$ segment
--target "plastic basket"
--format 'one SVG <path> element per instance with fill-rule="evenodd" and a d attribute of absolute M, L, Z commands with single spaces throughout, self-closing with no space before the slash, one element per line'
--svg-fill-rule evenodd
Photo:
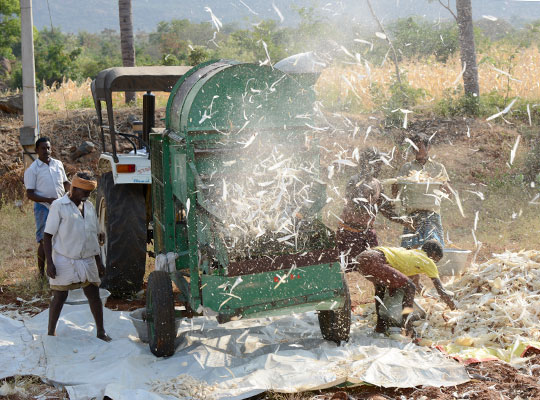
<path fill-rule="evenodd" d="M 470 250 L 459 249 L 449 248 L 445 248 L 443 252 L 443 258 L 437 263 L 439 272 L 439 276 L 452 276 L 461 275 L 465 270 L 468 266 L 468 258 L 471 252 Z"/>

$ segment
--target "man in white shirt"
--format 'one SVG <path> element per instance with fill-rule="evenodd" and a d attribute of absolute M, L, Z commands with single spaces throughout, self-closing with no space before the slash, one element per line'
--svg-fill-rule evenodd
<path fill-rule="evenodd" d="M 50 139 L 46 137 L 41 137 L 36 142 L 36 151 L 38 157 L 25 172 L 24 177 L 24 182 L 26 189 L 27 197 L 34 202 L 34 210 L 36 225 L 36 240 L 38 244 L 38 265 L 40 276 L 44 278 L 45 256 L 43 246 L 43 232 L 49 211 L 50 204 L 55 200 L 63 196 L 70 189 L 70 184 L 67 178 L 62 162 L 51 157 L 51 148 Z"/>
<path fill-rule="evenodd" d="M 44 246 L 47 262 L 47 273 L 53 296 L 50 305 L 49 314 L 48 335 L 54 336 L 58 320 L 69 291 L 75 289 L 82 288 L 88 300 L 96 325 L 97 337 L 105 341 L 111 340 L 104 330 L 103 321 L 103 306 L 99 294 L 100 277 L 104 274 L 105 270 L 100 259 L 98 237 L 98 219 L 92 203 L 87 201 L 90 194 L 97 186 L 97 182 L 88 174 L 80 171 L 73 179 L 70 192 L 51 204 L 44 232 Z"/>

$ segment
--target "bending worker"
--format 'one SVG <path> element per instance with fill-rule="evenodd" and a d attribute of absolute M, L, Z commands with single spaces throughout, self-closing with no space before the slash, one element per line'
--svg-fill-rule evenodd
<path fill-rule="evenodd" d="M 425 274 L 431 279 L 440 297 L 451 309 L 455 309 L 455 305 L 450 294 L 446 292 L 440 280 L 436 264 L 442 257 L 443 253 L 442 248 L 436 240 L 427 240 L 420 249 L 414 249 L 410 250 L 399 247 L 389 247 L 379 246 L 365 251 L 358 257 L 354 270 L 359 272 L 375 285 L 375 300 L 377 319 L 376 332 L 387 332 L 387 321 L 380 317 L 380 301 L 383 301 L 387 288 L 391 297 L 397 289 L 404 289 L 402 322 L 409 334 L 413 328 L 404 325 L 413 309 L 413 304 L 416 287 L 411 278 L 420 274 Z"/>
<path fill-rule="evenodd" d="M 105 341 L 111 341 L 110 337 L 106 334 L 103 323 L 103 307 L 99 294 L 100 277 L 105 273 L 99 254 L 98 233 L 98 222 L 95 210 L 91 202 L 87 201 L 90 194 L 97 187 L 97 183 L 88 173 L 80 172 L 73 178 L 70 192 L 52 203 L 45 228 L 44 245 L 47 262 L 47 273 L 53 296 L 50 304 L 48 330 L 48 335 L 54 336 L 58 319 L 70 290 L 82 288 L 87 299 L 96 324 L 97 337 Z"/>

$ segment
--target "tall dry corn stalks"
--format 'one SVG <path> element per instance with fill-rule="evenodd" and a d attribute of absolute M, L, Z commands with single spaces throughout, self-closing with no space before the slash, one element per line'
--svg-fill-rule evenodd
<path fill-rule="evenodd" d="M 535 100 L 540 99 L 540 51 L 536 46 L 514 52 L 502 46 L 490 50 L 489 54 L 478 54 L 478 61 L 488 56 L 490 60 L 479 64 L 479 74 L 481 94 L 494 91 L 504 96 L 514 97 L 518 96 L 525 99 Z M 377 83 L 387 95 L 388 87 L 393 82 L 394 66 L 388 61 L 381 67 L 361 65 L 328 68 L 323 73 L 317 84 L 318 91 L 323 98 L 344 103 L 354 101 L 361 105 L 362 109 L 371 110 L 375 108 L 370 88 L 371 83 Z M 462 85 L 460 60 L 457 55 L 443 63 L 432 60 L 422 61 L 403 61 L 399 66 L 406 74 L 410 85 L 414 88 L 424 89 L 427 95 L 422 104 L 427 104 L 440 100 L 444 95 L 446 90 L 458 89 Z M 61 85 L 55 84 L 50 87 L 45 87 L 39 94 L 39 110 L 48 109 L 64 110 L 78 104 L 88 104 L 91 97 L 90 85 L 91 79 L 80 83 L 70 80 L 64 80 Z M 123 93 L 117 92 L 112 95 L 115 106 L 123 106 Z M 168 93 L 157 93 L 157 105 L 165 106 Z M 510 80 L 507 73 L 511 69 Z"/>
<path fill-rule="evenodd" d="M 39 110 L 63 110 L 71 108 L 82 108 L 86 107 L 93 108 L 93 103 L 90 85 L 92 80 L 88 77 L 84 82 L 79 83 L 70 79 L 64 79 L 61 84 L 56 83 L 51 86 L 46 86 L 38 93 L 39 105 Z M 125 107 L 124 100 L 124 92 L 113 92 L 113 103 L 115 107 Z M 157 106 L 164 106 L 168 98 L 168 93 L 156 93 L 156 100 Z M 138 94 L 137 101 L 142 101 L 142 94 Z"/>
<path fill-rule="evenodd" d="M 478 54 L 478 60 L 482 60 L 485 56 L 489 56 L 488 61 L 479 64 L 479 81 L 481 93 L 497 92 L 504 97 L 508 92 L 508 96 L 534 100 L 540 99 L 540 50 L 536 47 L 527 48 L 515 53 L 503 47 L 491 49 L 489 54 Z M 375 83 L 381 86 L 388 96 L 388 86 L 393 82 L 394 66 L 387 60 L 384 66 L 380 67 L 361 65 L 328 68 L 323 73 L 317 85 L 318 92 L 324 97 L 326 94 L 340 102 L 353 101 L 359 102 L 363 108 L 369 110 L 374 108 L 373 98 L 370 92 L 370 84 Z M 409 84 L 414 88 L 423 89 L 428 93 L 423 104 L 440 100 L 447 89 L 452 90 L 462 85 L 460 60 L 457 55 L 443 63 L 431 60 L 425 61 L 405 61 L 400 63 L 400 69 L 406 73 Z M 511 70 L 510 81 L 507 72 Z"/>

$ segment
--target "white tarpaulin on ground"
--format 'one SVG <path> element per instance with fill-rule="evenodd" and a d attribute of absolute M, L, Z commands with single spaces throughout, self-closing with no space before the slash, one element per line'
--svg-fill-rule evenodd
<path fill-rule="evenodd" d="M 44 366 L 44 352 L 42 344 L 40 340 L 35 340 L 23 323 L 0 314 L 0 379 L 17 375 L 32 375 L 43 376 L 45 372 Z"/>
<path fill-rule="evenodd" d="M 153 384 L 161 392 L 197 395 L 193 382 L 204 382 L 204 398 L 245 398 L 267 390 L 294 392 L 330 387 L 346 382 L 358 383 L 365 382 L 384 387 L 445 386 L 455 385 L 468 381 L 468 375 L 462 366 L 438 352 L 374 335 L 371 328 L 361 319 L 354 317 L 350 342 L 339 347 L 322 339 L 316 314 L 311 313 L 275 318 L 234 321 L 220 326 L 214 319 L 201 317 L 183 321 L 179 329 L 179 345 L 174 356 L 166 359 L 158 359 L 151 354 L 147 345 L 140 342 L 126 312 L 104 310 L 105 326 L 113 341 L 106 343 L 96 338 L 93 320 L 87 305 L 65 305 L 57 329 L 57 337 L 46 337 L 48 312 L 44 311 L 22 324 L 5 317 L 0 319 L 0 358 L 11 362 L 0 362 L 0 378 L 16 374 L 41 376 L 53 383 L 66 386 L 71 399 L 101 398 L 106 395 L 114 399 L 161 399 L 169 396 L 150 393 Z M 170 380 L 184 374 L 195 379 L 182 379 Z M 12 363 L 17 366 L 12 368 L 5 365 Z"/>

